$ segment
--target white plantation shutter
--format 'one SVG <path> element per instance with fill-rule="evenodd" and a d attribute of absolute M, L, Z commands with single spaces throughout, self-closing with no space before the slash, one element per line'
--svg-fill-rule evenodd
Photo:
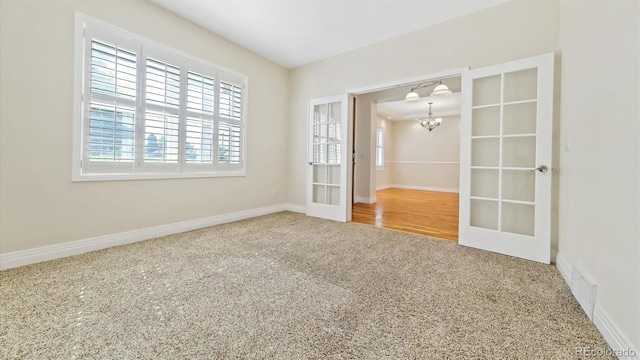
<path fill-rule="evenodd" d="M 331 121 L 327 124 L 328 130 L 328 139 L 327 137 L 328 145 L 328 164 L 340 164 L 341 162 L 341 122 L 334 122 L 335 120 L 330 118 L 329 121 Z"/>
<path fill-rule="evenodd" d="M 218 164 L 237 165 L 242 165 L 243 131 L 242 121 L 243 107 L 243 86 L 227 81 L 220 81 L 219 110 L 218 159 Z"/>
<path fill-rule="evenodd" d="M 197 164 L 208 164 L 212 165 L 214 162 L 214 131 L 215 115 L 214 111 L 215 105 L 215 81 L 213 77 L 190 71 L 187 73 L 187 112 L 186 135 L 185 149 L 187 165 L 194 165 L 193 170 L 198 169 Z M 207 169 L 209 166 L 200 166 L 201 169 Z"/>
<path fill-rule="evenodd" d="M 113 44 L 109 44 L 102 41 L 91 39 L 91 67 L 90 86 L 92 94 L 105 94 L 117 98 L 135 100 L 136 94 L 136 53 Z"/>
<path fill-rule="evenodd" d="M 84 61 L 84 100 L 82 113 L 84 114 L 82 145 L 84 161 L 82 165 L 89 172 L 102 173 L 132 172 L 135 158 L 136 114 L 135 108 L 137 97 L 137 68 L 138 56 L 136 44 L 124 39 L 120 39 L 100 29 L 87 29 L 84 40 L 86 55 Z"/>
<path fill-rule="evenodd" d="M 76 21 L 76 26 L 82 26 L 81 51 L 76 51 L 77 60 L 82 63 L 80 80 L 82 100 L 80 116 L 78 174 L 74 167 L 74 180 L 83 180 L 83 175 L 91 175 L 91 179 L 113 179 L 179 177 L 197 176 L 244 175 L 244 149 L 246 78 L 218 68 L 213 65 L 156 44 L 148 44 L 148 40 L 104 24 L 96 25 L 87 20 Z"/>
<path fill-rule="evenodd" d="M 154 162 L 177 163 L 179 159 L 179 118 L 177 114 L 158 112 L 147 110 L 145 114 L 145 129 L 144 162 Z"/>
<path fill-rule="evenodd" d="M 378 128 L 376 134 L 377 134 L 376 139 L 376 167 L 381 170 L 384 166 L 384 132 L 383 128 Z"/>
<path fill-rule="evenodd" d="M 147 171 L 157 171 L 161 169 L 168 171 L 177 171 L 177 165 L 179 161 L 180 100 L 181 96 L 181 71 L 179 67 L 171 63 L 159 60 L 154 57 L 147 57 L 145 69 L 145 94 L 143 168 Z"/>
<path fill-rule="evenodd" d="M 233 84 L 223 81 L 222 80 L 220 87 L 220 116 L 228 119 L 241 120 L 242 110 L 242 86 Z"/>
<path fill-rule="evenodd" d="M 220 121 L 218 140 L 219 138 L 219 145 L 218 162 L 222 164 L 240 164 L 241 160 L 241 125 Z"/>
<path fill-rule="evenodd" d="M 135 114 L 134 109 L 126 106 L 121 106 L 105 104 L 101 104 L 97 102 L 92 102 L 89 115 L 89 161 L 120 162 L 133 162 L 134 158 L 135 126 Z"/>

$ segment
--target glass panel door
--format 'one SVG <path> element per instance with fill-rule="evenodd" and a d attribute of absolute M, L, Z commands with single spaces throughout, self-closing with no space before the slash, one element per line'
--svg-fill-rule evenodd
<path fill-rule="evenodd" d="M 547 173 L 550 168 L 553 83 L 553 53 L 541 56 L 469 71 L 468 76 L 463 77 L 463 92 L 471 94 L 463 105 L 461 168 L 460 225 L 460 244 L 548 263 L 550 251 L 550 205 L 551 175 Z"/>
<path fill-rule="evenodd" d="M 347 104 L 345 96 L 311 100 L 310 109 L 309 144 L 310 148 L 308 196 L 307 202 L 307 215 L 342 221 L 346 221 L 346 148 Z"/>

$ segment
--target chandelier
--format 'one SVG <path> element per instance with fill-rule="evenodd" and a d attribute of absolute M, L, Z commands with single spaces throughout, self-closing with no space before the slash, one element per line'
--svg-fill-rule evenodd
<path fill-rule="evenodd" d="M 440 125 L 442 121 L 442 118 L 433 118 L 432 115 L 432 102 L 429 102 L 429 109 L 428 118 L 421 120 L 419 120 L 420 125 L 425 128 L 426 128 L 431 132 L 432 130 Z"/>

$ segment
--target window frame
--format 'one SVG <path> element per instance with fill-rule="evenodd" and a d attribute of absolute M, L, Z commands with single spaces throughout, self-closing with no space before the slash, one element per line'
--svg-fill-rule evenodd
<path fill-rule="evenodd" d="M 375 148 L 376 149 L 375 156 L 375 160 L 376 170 L 384 170 L 384 153 L 385 141 L 384 134 L 385 132 L 383 127 L 378 127 L 376 131 Z M 379 158 L 382 160 L 380 164 L 378 162 Z"/>
<path fill-rule="evenodd" d="M 244 75 L 130 32 L 76 11 L 74 34 L 74 77 L 72 173 L 72 181 L 97 181 L 221 177 L 246 177 L 248 78 Z M 200 164 L 187 162 L 185 132 L 189 111 L 186 106 L 186 89 L 181 94 L 180 99 L 179 138 L 179 158 L 177 164 L 169 163 L 159 163 L 153 164 L 144 160 L 145 132 L 144 124 L 146 107 L 146 71 L 147 57 L 156 58 L 158 54 L 162 61 L 176 61 L 181 70 L 181 74 L 196 73 L 214 78 L 214 90 L 212 162 Z M 132 162 L 121 164 L 92 162 L 88 160 L 88 150 L 84 150 L 82 146 L 87 146 L 89 118 L 87 114 L 91 107 L 90 81 L 86 81 L 91 65 L 91 47 L 87 48 L 87 43 L 91 45 L 92 33 L 97 40 L 112 42 L 136 53 L 136 78 L 135 119 L 134 158 Z M 218 134 L 220 122 L 229 122 L 220 112 L 220 81 L 225 81 L 241 89 L 240 119 L 233 120 L 239 143 L 239 164 L 220 163 L 216 146 L 219 142 Z M 86 40 L 85 33 L 90 34 Z M 133 44 L 135 49 L 128 48 Z"/>

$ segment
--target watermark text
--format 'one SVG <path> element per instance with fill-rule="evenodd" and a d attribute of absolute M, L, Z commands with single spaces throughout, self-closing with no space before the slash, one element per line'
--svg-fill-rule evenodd
<path fill-rule="evenodd" d="M 597 348 L 585 347 L 576 347 L 575 350 L 575 354 L 580 356 L 597 358 L 598 357 L 609 357 L 613 356 L 620 357 L 633 357 L 637 355 L 636 350 L 628 348 L 622 349 Z"/>

